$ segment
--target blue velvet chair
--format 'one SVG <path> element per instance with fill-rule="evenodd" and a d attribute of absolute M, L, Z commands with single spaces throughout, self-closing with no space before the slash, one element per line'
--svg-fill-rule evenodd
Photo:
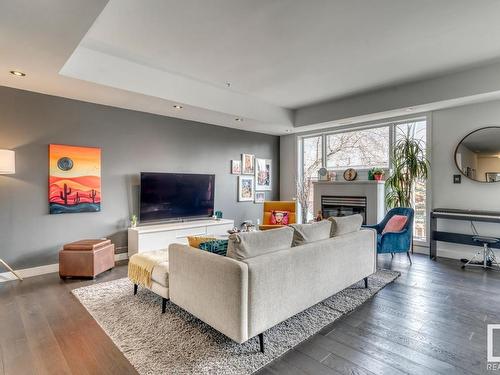
<path fill-rule="evenodd" d="M 377 253 L 391 253 L 392 257 L 396 253 L 402 253 L 406 252 L 411 265 L 412 261 L 410 255 L 410 251 L 412 242 L 413 232 L 414 210 L 411 208 L 398 207 L 390 210 L 379 224 L 373 225 L 365 225 L 366 228 L 374 228 L 377 232 Z M 396 232 L 387 232 L 382 235 L 382 232 L 390 218 L 395 215 L 401 215 L 409 217 L 402 231 Z"/>

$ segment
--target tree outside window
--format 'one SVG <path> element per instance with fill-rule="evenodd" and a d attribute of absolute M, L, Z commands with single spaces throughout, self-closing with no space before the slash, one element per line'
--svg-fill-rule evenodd
<path fill-rule="evenodd" d="M 426 120 L 396 124 L 370 128 L 318 135 L 302 138 L 303 181 L 307 181 L 310 185 L 308 212 L 307 219 L 312 219 L 314 215 L 313 206 L 312 181 L 318 179 L 318 170 L 324 166 L 329 169 L 342 171 L 348 168 L 354 168 L 360 170 L 367 170 L 375 167 L 389 170 L 390 164 L 390 149 L 392 140 L 396 140 L 403 134 L 408 133 L 425 144 L 426 140 Z M 426 237 L 426 181 L 418 181 L 414 189 L 413 198 L 413 205 L 415 212 L 414 235 L 415 239 L 424 241 Z M 323 143 L 326 148 L 323 153 Z"/>

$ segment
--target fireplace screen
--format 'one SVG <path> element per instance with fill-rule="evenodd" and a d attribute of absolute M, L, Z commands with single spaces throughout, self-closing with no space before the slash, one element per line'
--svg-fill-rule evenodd
<path fill-rule="evenodd" d="M 366 224 L 366 205 L 367 201 L 366 197 L 362 197 L 356 196 L 357 197 L 345 196 L 321 196 L 321 209 L 323 218 L 334 217 L 348 216 L 350 215 L 359 214 L 363 216 L 363 224 Z"/>

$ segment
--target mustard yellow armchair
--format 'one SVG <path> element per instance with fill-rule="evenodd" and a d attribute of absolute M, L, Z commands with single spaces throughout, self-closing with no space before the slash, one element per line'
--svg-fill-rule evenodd
<path fill-rule="evenodd" d="M 271 216 L 273 211 L 288 211 L 288 216 L 289 220 L 288 224 L 292 224 L 296 223 L 296 201 L 265 201 L 263 207 L 263 211 L 264 209 L 262 224 L 259 228 L 261 230 L 265 230 L 279 228 L 284 225 L 275 225 L 271 224 Z"/>

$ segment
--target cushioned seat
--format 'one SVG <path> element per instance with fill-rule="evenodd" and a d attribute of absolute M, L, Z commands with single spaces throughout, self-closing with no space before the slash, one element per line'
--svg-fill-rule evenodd
<path fill-rule="evenodd" d="M 152 280 L 165 287 L 169 287 L 169 280 L 168 282 L 169 276 L 169 264 L 168 262 L 164 262 L 157 265 L 153 268 L 152 274 L 151 276 Z"/>
<path fill-rule="evenodd" d="M 146 288 L 162 297 L 162 312 L 166 312 L 166 303 L 169 298 L 169 269 L 168 252 L 167 248 L 162 250 L 158 250 L 134 254 L 129 260 L 128 277 L 134 285 L 134 295 L 137 293 L 139 285 Z"/>
<path fill-rule="evenodd" d="M 377 253 L 381 254 L 386 253 L 397 253 L 406 252 L 409 260 L 411 264 L 410 252 L 412 243 L 413 233 L 414 210 L 412 208 L 398 207 L 390 210 L 381 223 L 374 225 L 365 225 L 364 228 L 371 228 L 377 230 Z M 398 216 L 400 217 L 405 216 L 406 220 L 400 222 L 402 229 L 385 228 L 391 219 Z"/>

